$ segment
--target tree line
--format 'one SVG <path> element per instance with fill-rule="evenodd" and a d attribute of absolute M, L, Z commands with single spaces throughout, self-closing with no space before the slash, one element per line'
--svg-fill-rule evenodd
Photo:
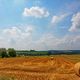
<path fill-rule="evenodd" d="M 5 57 L 16 57 L 16 52 L 14 48 L 9 48 L 7 51 L 6 48 L 0 48 L 0 57 L 4 58 Z"/>

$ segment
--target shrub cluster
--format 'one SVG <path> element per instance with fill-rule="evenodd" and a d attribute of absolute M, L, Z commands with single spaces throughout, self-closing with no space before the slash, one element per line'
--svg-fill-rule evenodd
<path fill-rule="evenodd" d="M 15 49 L 11 48 L 10 47 L 7 51 L 6 48 L 0 48 L 0 55 L 2 58 L 7 57 L 16 57 L 16 53 Z"/>

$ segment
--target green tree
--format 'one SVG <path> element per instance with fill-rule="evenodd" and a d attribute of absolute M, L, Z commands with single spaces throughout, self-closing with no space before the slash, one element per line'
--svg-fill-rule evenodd
<path fill-rule="evenodd" d="M 16 52 L 13 48 L 9 48 L 8 51 L 8 55 L 11 57 L 16 57 Z"/>
<path fill-rule="evenodd" d="M 6 49 L 7 48 L 0 48 L 0 55 L 2 58 L 7 57 L 8 57 L 8 55 Z"/>
<path fill-rule="evenodd" d="M 35 52 L 35 50 L 30 50 L 30 52 Z"/>

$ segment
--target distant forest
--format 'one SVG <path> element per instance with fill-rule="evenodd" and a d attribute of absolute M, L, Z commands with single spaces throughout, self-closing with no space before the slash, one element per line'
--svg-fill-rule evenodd
<path fill-rule="evenodd" d="M 54 50 L 42 51 L 30 50 L 31 51 L 25 50 L 16 50 L 17 55 L 32 56 L 44 56 L 49 55 L 47 56 L 54 55 L 59 55 L 64 54 L 68 55 L 75 54 L 80 54 L 80 50 Z"/>
<path fill-rule="evenodd" d="M 60 55 L 64 54 L 69 55 L 76 54 L 80 54 L 80 50 L 51 50 L 43 51 L 29 50 L 16 50 L 13 48 L 5 49 L 7 48 L 0 48 L 0 57 L 4 58 L 5 57 L 10 57 L 23 56 L 45 56 L 56 55 Z"/>

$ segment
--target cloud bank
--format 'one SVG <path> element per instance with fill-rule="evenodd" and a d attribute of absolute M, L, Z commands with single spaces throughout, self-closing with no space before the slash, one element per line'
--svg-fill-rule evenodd
<path fill-rule="evenodd" d="M 65 36 L 60 38 L 53 35 L 54 34 L 49 33 L 45 33 L 40 37 L 39 38 L 34 40 L 33 36 L 34 37 L 33 33 L 34 35 L 35 30 L 34 26 L 25 26 L 23 27 L 19 26 L 15 26 L 13 27 L 9 27 L 5 29 L 1 30 L 0 39 L 0 47 L 3 48 L 1 47 L 5 47 L 7 48 L 12 47 L 16 49 L 24 49 L 31 50 L 29 49 L 42 50 L 49 50 L 54 49 L 58 50 L 57 49 L 61 50 L 76 49 L 80 49 L 80 37 L 79 33 L 78 35 L 68 34 L 70 35 L 65 35 Z"/>

